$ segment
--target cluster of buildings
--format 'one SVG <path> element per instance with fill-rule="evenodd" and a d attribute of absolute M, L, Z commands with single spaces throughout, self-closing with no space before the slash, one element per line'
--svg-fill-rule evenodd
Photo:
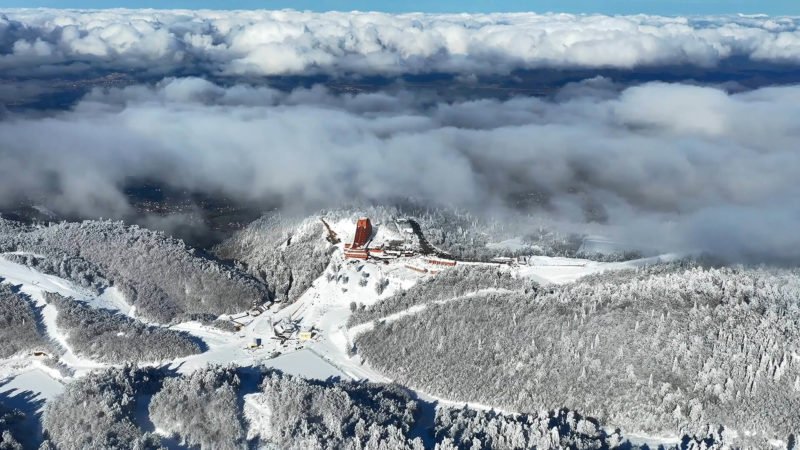
<path fill-rule="evenodd" d="M 406 239 L 389 240 L 381 243 L 380 245 L 372 246 L 373 227 L 369 218 L 363 217 L 357 220 L 355 236 L 352 243 L 348 243 L 344 245 L 344 254 L 346 259 L 356 259 L 365 260 L 372 259 L 385 260 L 415 256 L 418 252 L 409 246 Z M 407 235 L 409 239 L 413 239 L 413 229 L 408 225 L 407 221 L 399 220 L 395 222 L 398 232 L 401 236 Z"/>
<path fill-rule="evenodd" d="M 344 248 L 345 259 L 366 260 L 372 259 L 385 261 L 402 257 L 411 257 L 419 255 L 429 256 L 423 262 L 433 266 L 442 266 L 449 267 L 456 266 L 457 262 L 431 246 L 424 238 L 419 231 L 415 231 L 411 220 L 405 219 L 399 219 L 394 221 L 397 233 L 394 239 L 381 240 L 379 245 L 373 245 L 373 227 L 369 218 L 364 217 L 357 219 L 355 236 L 352 243 L 345 243 Z M 488 261 L 472 261 L 476 263 L 509 265 L 518 264 L 527 264 L 526 257 L 513 258 L 509 257 L 496 257 Z M 413 270 L 425 273 L 436 273 L 438 270 L 423 269 L 408 267 Z"/>

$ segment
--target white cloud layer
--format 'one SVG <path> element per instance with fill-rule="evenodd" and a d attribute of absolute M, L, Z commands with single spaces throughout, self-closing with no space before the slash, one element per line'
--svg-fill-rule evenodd
<path fill-rule="evenodd" d="M 617 68 L 685 64 L 709 67 L 732 58 L 774 63 L 800 64 L 800 18 L 742 17 L 672 18 L 649 16 L 556 15 L 518 14 L 449 15 L 360 13 L 318 13 L 287 11 L 148 11 L 126 10 L 86 11 L 48 10 L 7 10 L 0 17 L 0 69 L 12 75 L 55 74 L 98 68 L 110 70 L 132 70 L 160 75 L 198 73 L 233 76 L 252 76 L 298 74 L 384 74 L 444 72 L 463 74 L 505 74 L 512 70 L 548 67 Z"/>
<path fill-rule="evenodd" d="M 51 207 L 105 215 L 121 214 L 127 205 L 119 189 L 131 177 L 144 177 L 183 188 L 219 192 L 244 200 L 281 196 L 299 204 L 333 205 L 351 198 L 380 200 L 412 196 L 452 205 L 485 209 L 503 204 L 513 195 L 534 194 L 543 200 L 541 212 L 566 222 L 582 223 L 588 207 L 609 219 L 600 231 L 625 241 L 655 245 L 665 250 L 708 250 L 736 259 L 798 261 L 800 244 L 800 151 L 800 86 L 768 88 L 733 95 L 710 87 L 655 83 L 623 89 L 602 78 L 567 86 L 550 101 L 532 97 L 446 102 L 408 92 L 335 95 L 320 87 L 286 92 L 240 84 L 225 88 L 197 78 L 166 79 L 155 86 L 135 86 L 91 93 L 72 110 L 45 117 L 11 115 L 0 123 L 0 200 L 10 200 L 15 193 L 34 194 L 55 188 L 62 194 L 49 198 Z"/>

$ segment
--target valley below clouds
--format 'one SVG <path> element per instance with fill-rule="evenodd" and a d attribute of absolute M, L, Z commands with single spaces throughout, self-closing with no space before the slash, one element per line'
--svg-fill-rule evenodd
<path fill-rule="evenodd" d="M 154 180 L 165 185 L 252 201 L 280 198 L 291 208 L 334 206 L 349 201 L 385 202 L 407 197 L 474 210 L 485 207 L 500 214 L 532 215 L 635 244 L 645 244 L 660 251 L 707 251 L 738 261 L 790 262 L 796 258 L 797 236 L 800 160 L 796 147 L 800 132 L 800 87 L 772 87 L 734 93 L 716 87 L 657 82 L 625 87 L 601 77 L 568 84 L 549 97 L 516 96 L 506 99 L 445 100 L 434 94 L 419 96 L 405 89 L 357 94 L 335 93 L 321 85 L 284 91 L 241 83 L 220 85 L 198 78 L 168 78 L 153 84 L 93 90 L 68 110 L 45 113 L 20 112 L 9 114 L 0 124 L 2 201 L 9 203 L 37 193 L 48 198 L 46 206 L 56 211 L 118 218 L 130 209 L 122 190 L 129 179 Z M 520 205 L 518 199 L 530 197 L 536 200 Z"/>

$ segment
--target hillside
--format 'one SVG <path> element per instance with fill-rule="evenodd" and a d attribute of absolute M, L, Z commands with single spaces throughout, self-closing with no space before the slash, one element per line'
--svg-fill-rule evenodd
<path fill-rule="evenodd" d="M 800 361 L 796 352 L 800 341 L 800 277 L 796 271 L 735 268 L 714 269 L 681 265 L 595 275 L 573 283 L 530 292 L 488 293 L 461 301 L 431 302 L 421 314 L 410 314 L 366 330 L 356 338 L 357 349 L 370 365 L 403 383 L 444 398 L 495 405 L 508 410 L 527 411 L 560 407 L 573 408 L 610 425 L 651 432 L 699 432 L 707 422 L 762 437 L 786 439 L 800 423 Z"/>
<path fill-rule="evenodd" d="M 267 288 L 260 282 L 234 268 L 223 265 L 163 233 L 109 221 L 87 221 L 79 223 L 62 223 L 45 226 L 24 226 L 0 218 L 0 253 L 21 253 L 34 255 L 26 258 L 14 257 L 17 261 L 28 262 L 42 271 L 63 277 L 98 291 L 112 284 L 122 291 L 127 301 L 133 305 L 141 315 L 151 320 L 166 323 L 195 315 L 217 315 L 245 310 L 255 302 L 260 303 L 268 299 Z"/>
<path fill-rule="evenodd" d="M 48 406 L 42 423 L 45 438 L 56 448 L 182 445 L 201 448 L 248 448 L 263 445 L 291 448 L 413 449 L 636 448 L 645 443 L 685 448 L 761 448 L 769 442 L 790 442 L 800 417 L 800 364 L 798 360 L 800 275 L 788 269 L 707 266 L 670 255 L 622 262 L 602 262 L 564 257 L 535 256 L 504 264 L 469 261 L 447 266 L 423 253 L 419 236 L 402 228 L 408 217 L 397 207 L 331 210 L 300 220 L 267 215 L 214 250 L 215 257 L 234 260 L 227 266 L 161 234 L 108 222 L 27 227 L 7 221 L 0 223 L 4 253 L 0 266 L 9 336 L 9 355 L 0 364 L 0 375 L 35 395 L 41 389 L 41 403 L 25 403 L 26 413 Z M 168 317 L 171 323 L 153 323 L 141 303 L 129 303 L 125 283 L 138 286 L 167 283 L 165 290 L 190 303 L 198 291 L 211 299 Z M 374 245 L 402 238 L 413 254 L 396 259 L 346 260 L 342 244 L 353 239 L 355 220 L 362 215 L 372 218 Z M 238 314 L 213 315 L 228 297 L 226 286 L 239 296 L 251 287 L 285 302 L 248 313 L 250 303 L 227 305 Z M 96 251 L 116 248 L 145 255 L 132 262 Z M 86 398 L 94 399 L 96 408 L 77 418 L 75 412 Z M 53 355 L 39 358 L 25 351 L 44 344 Z M 174 282 L 181 280 L 194 288 L 181 294 Z M 278 323 L 293 325 L 295 332 L 277 331 Z M 140 368 L 115 366 L 135 361 Z M 144 277 L 153 270 L 173 271 Z M 166 306 L 191 305 L 168 300 Z"/>
<path fill-rule="evenodd" d="M 358 217 L 369 217 L 378 230 L 399 220 L 409 220 L 416 233 L 410 239 L 419 251 L 473 261 L 489 261 L 496 257 L 557 256 L 575 257 L 579 256 L 601 261 L 629 259 L 636 255 L 622 253 L 600 254 L 584 254 L 580 251 L 582 240 L 580 236 L 549 231 L 545 228 L 533 226 L 524 218 L 517 217 L 508 222 L 489 222 L 462 211 L 449 208 L 434 209 L 420 206 L 413 202 L 405 202 L 398 206 L 358 206 L 320 211 L 315 215 L 303 218 L 295 218 L 276 213 L 263 216 L 213 249 L 215 255 L 224 260 L 235 261 L 243 266 L 247 272 L 266 283 L 271 296 L 278 301 L 295 301 L 325 270 L 334 251 L 332 243 L 327 241 L 328 232 L 325 223 L 335 228 L 339 239 L 352 238 L 350 230 Z"/>
<path fill-rule="evenodd" d="M 257 368 L 211 367 L 183 376 L 175 376 L 163 371 L 126 366 L 94 373 L 71 384 L 62 396 L 48 406 L 44 419 L 47 444 L 55 448 L 158 448 L 167 443 L 200 448 L 241 449 L 253 448 L 383 450 L 436 448 L 441 450 L 480 449 L 514 450 L 528 448 L 584 450 L 639 449 L 618 432 L 607 433 L 592 419 L 568 410 L 543 411 L 536 415 L 513 415 L 477 411 L 467 408 L 439 408 L 426 425 L 417 401 L 398 386 L 337 381 L 316 382 Z M 719 448 L 720 436 L 701 434 L 708 450 Z M 686 437 L 687 444 L 700 439 Z"/>
<path fill-rule="evenodd" d="M 10 286 L 2 283 L 4 279 L 0 277 L 0 358 L 6 358 L 24 350 L 45 350 L 49 348 L 49 344 L 38 324 L 37 312 L 30 301 L 26 298 L 25 294 L 18 292 Z"/>
<path fill-rule="evenodd" d="M 296 300 L 327 267 L 333 248 L 324 240 L 324 224 L 316 217 L 295 220 L 276 215 L 265 215 L 215 248 L 214 253 L 222 259 L 234 260 L 242 264 L 250 274 L 267 284 L 271 297 L 280 302 Z"/>
<path fill-rule="evenodd" d="M 109 363 L 170 361 L 176 358 L 202 353 L 204 347 L 201 341 L 185 332 L 181 332 L 158 326 L 148 325 L 115 311 L 93 307 L 86 303 L 53 293 L 45 293 L 45 301 L 57 309 L 56 325 L 66 337 L 67 344 L 79 355 L 96 361 Z"/>

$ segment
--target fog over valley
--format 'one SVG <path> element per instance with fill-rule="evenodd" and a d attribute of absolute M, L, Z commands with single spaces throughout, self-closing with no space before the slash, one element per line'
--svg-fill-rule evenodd
<path fill-rule="evenodd" d="M 284 91 L 245 84 L 222 86 L 195 77 L 165 79 L 154 84 L 92 90 L 69 110 L 38 114 L 31 112 L 9 113 L 0 125 L 3 157 L 1 200 L 8 205 L 26 198 L 43 198 L 43 206 L 57 212 L 102 217 L 123 217 L 131 207 L 123 192 L 129 179 L 140 179 L 196 192 L 217 193 L 246 202 L 280 199 L 285 208 L 305 212 L 355 201 L 387 202 L 408 197 L 468 209 L 518 214 L 571 224 L 572 230 L 599 234 L 662 251 L 707 251 L 738 261 L 792 262 L 795 258 L 798 186 L 795 181 L 800 165 L 797 149 L 800 90 L 796 86 L 773 87 L 730 93 L 718 87 L 656 82 L 624 87 L 601 77 L 570 83 L 545 97 L 517 96 L 507 99 L 442 100 L 432 93 L 421 98 L 409 90 L 340 95 L 321 85 Z"/>

